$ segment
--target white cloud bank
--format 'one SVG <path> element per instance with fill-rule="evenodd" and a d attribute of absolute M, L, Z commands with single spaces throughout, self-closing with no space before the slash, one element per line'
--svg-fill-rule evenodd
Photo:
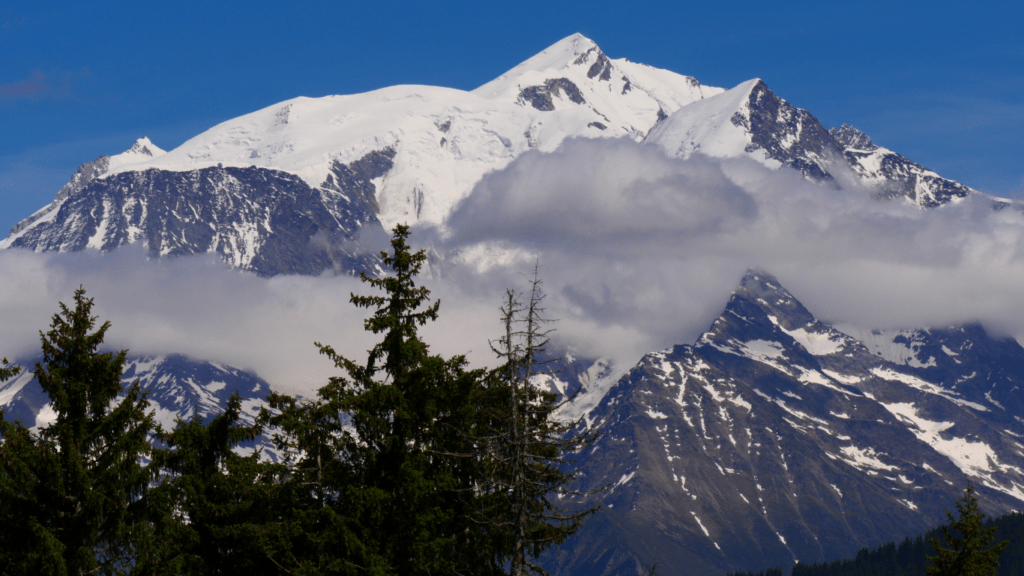
<path fill-rule="evenodd" d="M 558 319 L 556 334 L 582 354 L 608 356 L 624 363 L 634 363 L 642 353 L 694 340 L 721 311 L 745 270 L 753 265 L 772 273 L 819 318 L 874 328 L 941 326 L 978 320 L 1001 335 L 1024 336 L 1024 217 L 1016 208 L 995 212 L 983 196 L 929 211 L 872 200 L 860 191 L 836 191 L 808 183 L 791 170 L 771 171 L 749 160 L 669 159 L 659 150 L 625 141 L 570 140 L 552 154 L 526 153 L 503 170 L 489 174 L 449 217 L 444 230 L 414 229 L 412 243 L 431 246 L 447 260 L 434 267 L 437 278 L 425 282 L 442 302 L 440 322 L 424 330 L 435 353 L 468 353 L 475 366 L 494 362 L 486 341 L 499 335 L 498 308 L 505 286 L 525 288 L 523 276 L 539 258 L 549 317 Z M 360 361 L 375 339 L 361 329 L 366 313 L 348 303 L 350 292 L 369 293 L 369 286 L 347 277 L 280 277 L 264 279 L 230 270 L 210 256 L 148 261 L 137 247 L 109 253 L 39 254 L 15 250 L 0 252 L 0 355 L 24 357 L 38 351 L 38 330 L 46 328 L 59 300 L 70 303 L 74 289 L 84 284 L 100 318 L 113 323 L 107 342 L 138 354 L 178 352 L 254 370 L 279 389 L 308 394 L 338 371 L 317 353 L 312 341 L 324 342 Z"/>

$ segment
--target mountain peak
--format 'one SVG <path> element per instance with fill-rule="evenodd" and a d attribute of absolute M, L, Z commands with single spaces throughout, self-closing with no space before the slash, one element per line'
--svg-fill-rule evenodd
<path fill-rule="evenodd" d="M 106 174 L 110 174 L 124 170 L 128 166 L 149 161 L 150 160 L 164 155 L 167 152 L 158 147 L 147 137 L 145 136 L 137 139 L 130 148 L 119 154 L 110 157 L 108 165 L 106 169 Z"/>
<path fill-rule="evenodd" d="M 506 91 L 510 83 L 516 82 L 519 78 L 530 73 L 540 73 L 562 71 L 573 65 L 578 65 L 593 61 L 599 58 L 607 59 L 595 42 L 579 33 L 575 33 L 554 43 L 537 54 L 516 66 L 492 81 L 487 83 L 472 92 L 484 97 L 493 97 Z"/>
<path fill-rule="evenodd" d="M 154 145 L 150 139 L 146 136 L 143 136 L 135 141 L 132 146 L 124 153 L 154 157 L 165 153 L 165 151 Z"/>
<path fill-rule="evenodd" d="M 603 54 L 595 42 L 579 33 L 575 33 L 556 42 L 521 64 L 520 68 L 529 64 L 526 69 L 542 70 L 554 68 L 555 69 L 564 68 L 571 64 L 576 64 L 580 58 L 590 52 L 595 52 Z"/>
<path fill-rule="evenodd" d="M 784 294 L 788 297 L 789 295 L 774 276 L 762 270 L 755 268 L 749 268 L 744 275 L 739 286 L 733 293 L 755 298 L 762 297 L 767 294 L 772 295 Z"/>

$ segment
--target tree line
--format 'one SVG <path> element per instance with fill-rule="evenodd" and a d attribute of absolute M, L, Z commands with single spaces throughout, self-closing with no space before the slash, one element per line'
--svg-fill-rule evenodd
<path fill-rule="evenodd" d="M 596 509 L 563 508 L 553 496 L 569 494 L 576 474 L 572 455 L 594 442 L 597 433 L 578 421 L 564 422 L 554 416 L 563 399 L 530 385 L 530 377 L 541 369 L 548 337 L 541 284 L 536 271 L 525 294 L 509 290 L 500 309 L 504 333 L 492 346 L 502 364 L 494 370 L 470 369 L 464 356 L 445 358 L 431 353 L 417 329 L 438 317 L 439 305 L 415 279 L 427 255 L 408 246 L 408 227 L 397 226 L 391 241 L 392 252 L 380 254 L 393 273 L 382 278 L 361 278 L 379 293 L 350 296 L 353 305 L 373 311 L 363 327 L 381 338 L 363 362 L 352 361 L 327 344 L 315 344 L 340 370 L 310 400 L 273 392 L 252 426 L 241 423 L 241 399 L 234 394 L 223 412 L 205 423 L 196 413 L 167 430 L 156 424 L 146 395 L 137 381 L 124 389 L 121 377 L 127 352 L 100 352 L 109 321 L 99 324 L 83 288 L 74 293 L 74 307 L 61 303 L 48 332 L 41 334 L 43 358 L 33 371 L 56 417 L 36 431 L 0 418 L 0 574 L 168 574 L 407 575 L 544 573 L 534 561 L 541 552 L 573 535 Z M 234 449 L 262 435 L 285 457 L 273 462 L 258 451 L 243 456 Z M 0 381 L 19 371 L 2 359 Z"/>
<path fill-rule="evenodd" d="M 867 547 L 860 550 L 854 558 L 809 564 L 799 563 L 792 566 L 791 576 L 1009 576 L 1024 574 L 1024 513 L 1016 512 L 994 519 L 984 520 L 985 516 L 979 509 L 973 486 L 969 483 L 962 498 L 956 502 L 957 516 L 947 511 L 948 523 L 912 538 L 908 536 L 901 543 L 889 542 L 873 548 Z M 782 567 L 777 567 L 761 572 L 736 572 L 728 576 L 783 576 Z"/>

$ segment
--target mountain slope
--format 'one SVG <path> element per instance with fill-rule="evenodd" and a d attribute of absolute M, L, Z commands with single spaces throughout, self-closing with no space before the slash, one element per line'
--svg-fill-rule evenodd
<path fill-rule="evenodd" d="M 180 172 L 151 169 L 116 173 L 99 179 L 79 178 L 82 185 L 54 203 L 46 213 L 5 240 L 0 247 L 26 248 L 38 251 L 75 251 L 87 248 L 110 250 L 123 245 L 142 241 L 152 257 L 177 256 L 217 251 L 228 264 L 266 277 L 281 274 L 318 274 L 329 269 L 340 273 L 365 272 L 375 276 L 381 269 L 376 245 L 364 246 L 359 240 L 365 228 L 379 240 L 384 232 L 374 214 L 373 186 L 368 181 L 390 166 L 391 151 L 385 150 L 348 165 L 335 163 L 323 187 L 311 188 L 300 179 L 288 173 L 254 168 L 212 167 Z"/>
<path fill-rule="evenodd" d="M 938 524 L 970 479 L 978 484 L 983 509 L 995 515 L 1024 506 L 1024 424 L 1000 408 L 1001 401 L 974 393 L 997 383 L 1006 403 L 1019 402 L 1024 392 L 1001 383 L 1024 374 L 1015 363 L 1023 351 L 1017 343 L 993 341 L 975 326 L 952 332 L 970 336 L 959 349 L 1004 349 L 1011 354 L 962 356 L 957 369 L 971 370 L 970 362 L 1003 363 L 971 388 L 885 360 L 856 339 L 819 322 L 769 275 L 750 272 L 711 329 L 692 346 L 679 346 L 646 356 L 608 391 L 588 416 L 604 432 L 598 443 L 581 461 L 585 490 L 611 484 L 610 490 L 579 504 L 601 503 L 607 508 L 573 540 L 548 559 L 549 566 L 564 574 L 630 573 L 657 555 L 665 565 L 687 565 L 691 572 L 707 574 L 833 559 Z"/>
<path fill-rule="evenodd" d="M 845 157 L 864 184 L 874 189 L 876 195 L 885 198 L 906 197 L 914 204 L 924 207 L 934 207 L 963 198 L 974 191 L 962 184 L 943 178 L 936 173 L 921 166 L 890 150 L 874 145 L 869 137 L 855 128 L 845 124 L 840 127 L 830 129 L 829 133 L 842 149 Z"/>
<path fill-rule="evenodd" d="M 899 198 L 919 207 L 930 208 L 961 199 L 975 191 L 957 182 L 949 180 L 887 149 L 873 145 L 869 137 L 847 124 L 827 131 L 812 114 L 789 103 L 774 94 L 761 79 L 753 79 L 725 92 L 684 107 L 656 126 L 646 138 L 645 143 L 658 146 L 671 156 L 686 158 L 696 152 L 715 157 L 728 158 L 748 156 L 771 168 L 787 167 L 798 171 L 811 180 L 833 185 L 864 187 L 877 197 L 888 199 Z"/>

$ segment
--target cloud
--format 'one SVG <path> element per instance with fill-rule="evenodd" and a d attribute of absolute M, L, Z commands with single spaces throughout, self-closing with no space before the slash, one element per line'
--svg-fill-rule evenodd
<path fill-rule="evenodd" d="M 42 72 L 37 70 L 32 75 L 30 79 L 0 85 L 0 101 L 7 99 L 30 98 L 37 97 L 49 89 L 47 81 L 47 75 Z"/>
<path fill-rule="evenodd" d="M 138 245 L 107 253 L 89 250 L 72 254 L 36 253 L 20 250 L 0 250 L 0 356 L 23 359 L 39 356 L 39 331 L 46 331 L 60 302 L 71 303 L 75 289 L 82 285 L 95 303 L 94 314 L 112 324 L 105 343 L 110 349 L 128 349 L 132 355 L 180 353 L 199 359 L 213 360 L 254 371 L 280 390 L 307 395 L 326 382 L 328 377 L 342 374 L 313 346 L 315 341 L 327 344 L 356 361 L 363 361 L 377 338 L 362 329 L 367 312 L 349 304 L 350 293 L 369 294 L 373 289 L 352 277 L 279 276 L 268 280 L 231 269 L 211 255 L 150 261 Z M 480 342 L 472 336 L 487 331 L 487 324 L 493 324 L 492 337 L 498 334 L 497 305 L 478 307 L 468 301 L 455 310 L 442 282 L 434 296 L 443 298 L 443 320 L 425 331 L 433 350 L 446 356 L 471 353 L 479 366 L 490 360 L 486 337 Z"/>
<path fill-rule="evenodd" d="M 71 96 L 71 83 L 80 78 L 89 76 L 90 72 L 86 68 L 78 72 L 65 71 L 53 72 L 34 71 L 28 79 L 21 80 L 0 85 L 0 103 L 23 99 L 38 99 L 44 97 L 63 98 Z"/>
<path fill-rule="evenodd" d="M 996 212 L 984 196 L 930 211 L 872 200 L 864 191 L 822 188 L 787 170 L 772 171 L 749 159 L 667 158 L 660 150 L 623 141 L 569 140 L 553 154 L 529 153 L 485 177 L 439 229 L 415 227 L 410 241 L 434 253 L 424 283 L 441 302 L 441 320 L 422 329 L 434 353 L 467 355 L 475 367 L 496 363 L 487 343 L 501 334 L 498 309 L 506 286 L 523 290 L 535 259 L 546 291 L 545 314 L 554 320 L 556 343 L 581 356 L 606 356 L 627 367 L 644 353 L 694 341 L 720 313 L 746 270 L 755 266 L 773 274 L 820 319 L 870 328 L 916 328 L 979 321 L 999 335 L 1024 336 L 1024 217 L 1017 206 Z M 370 287 L 350 277 L 279 277 L 265 279 L 231 270 L 210 255 L 166 260 L 147 260 L 141 247 L 130 247 L 110 253 L 39 254 L 18 250 L 0 251 L 0 356 L 21 357 L 38 352 L 38 330 L 45 329 L 60 300 L 68 303 L 79 284 L 96 300 L 96 314 L 112 323 L 107 343 L 139 354 L 182 353 L 256 371 L 278 389 L 308 394 L 339 372 L 312 345 L 318 340 L 361 362 L 377 338 L 361 329 L 367 312 L 349 304 L 349 293 L 370 294 Z"/>
<path fill-rule="evenodd" d="M 485 178 L 454 211 L 434 240 L 435 246 L 464 264 L 456 273 L 460 285 L 480 284 L 490 291 L 515 279 L 509 268 L 523 269 L 533 256 L 539 259 L 550 296 L 549 313 L 560 318 L 568 340 L 587 342 L 590 353 L 629 357 L 678 343 L 691 343 L 719 313 L 746 269 L 756 266 L 772 273 L 818 317 L 873 328 L 941 326 L 978 320 L 1002 335 L 1024 336 L 1024 218 L 1017 207 L 995 212 L 989 199 L 981 195 L 953 206 L 924 211 L 897 202 L 879 203 L 860 190 L 837 191 L 817 186 L 789 170 L 770 170 L 746 158 L 720 160 L 698 156 L 685 161 L 666 157 L 658 150 L 625 142 L 578 140 L 566 142 L 555 154 L 529 154 Z"/>

